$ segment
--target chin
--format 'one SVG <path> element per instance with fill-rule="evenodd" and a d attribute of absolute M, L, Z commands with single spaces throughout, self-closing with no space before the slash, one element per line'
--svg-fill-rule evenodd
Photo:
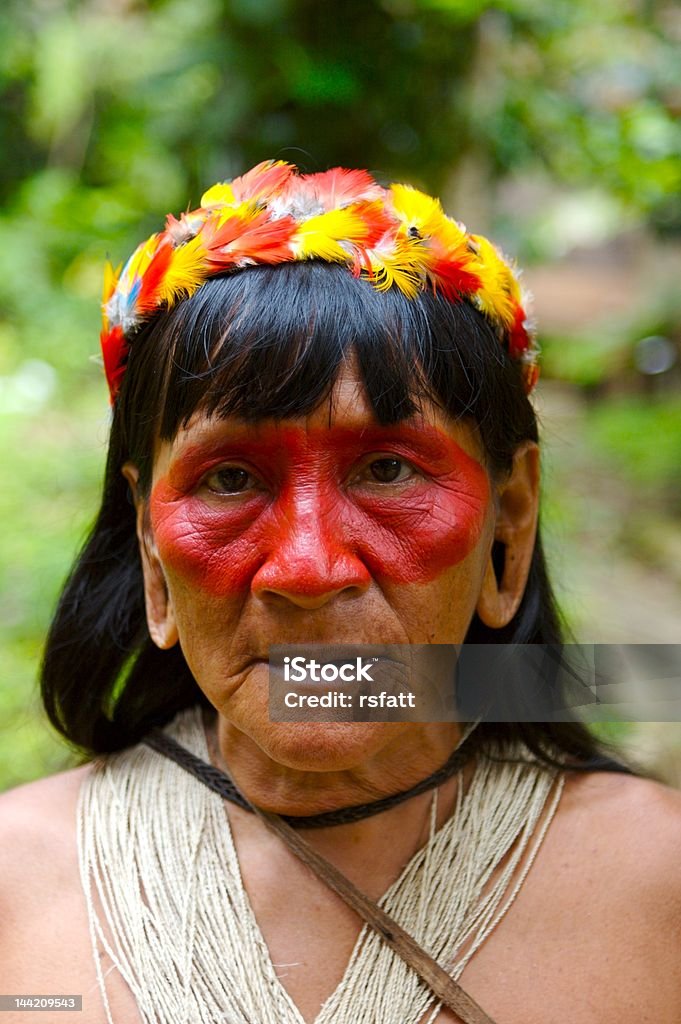
<path fill-rule="evenodd" d="M 403 723 L 351 722 L 302 722 L 286 723 L 272 722 L 268 720 L 266 729 L 259 735 L 248 729 L 248 734 L 267 756 L 277 763 L 290 769 L 313 772 L 338 772 L 361 768 L 402 733 L 405 727 Z"/>
<path fill-rule="evenodd" d="M 226 687 L 221 694 L 204 691 L 223 719 L 237 733 L 232 735 L 232 742 L 244 753 L 244 740 L 257 748 L 259 754 L 284 768 L 305 772 L 340 772 L 359 769 L 388 746 L 397 741 L 412 724 L 396 722 L 308 721 L 286 722 L 273 721 L 270 717 L 267 665 L 259 665 L 244 677 L 237 688 Z"/>
<path fill-rule="evenodd" d="M 307 772 L 339 772 L 360 768 L 405 733 L 405 723 L 331 721 L 327 722 L 300 721 L 294 722 L 271 721 L 266 693 L 261 693 L 258 700 L 241 700 L 237 698 L 247 696 L 245 687 L 234 699 L 227 702 L 221 712 L 224 719 L 271 761 L 285 768 Z"/>

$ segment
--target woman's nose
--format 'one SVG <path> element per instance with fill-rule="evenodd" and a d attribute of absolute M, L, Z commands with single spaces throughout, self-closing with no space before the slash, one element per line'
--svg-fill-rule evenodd
<path fill-rule="evenodd" d="M 312 609 L 320 608 L 341 593 L 355 591 L 358 595 L 366 590 L 372 580 L 369 571 L 344 534 L 343 524 L 337 516 L 325 516 L 316 502 L 313 507 L 289 509 L 267 558 L 253 578 L 251 585 L 252 592 L 260 596 L 279 595 L 301 608 Z"/>

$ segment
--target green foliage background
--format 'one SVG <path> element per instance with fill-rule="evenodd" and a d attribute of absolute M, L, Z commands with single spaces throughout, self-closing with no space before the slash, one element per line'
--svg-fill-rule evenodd
<path fill-rule="evenodd" d="M 681 23 L 676 5 L 658 0 L 381 0 L 5 0 L 0 13 L 0 191 L 0 437 L 3 464 L 0 601 L 2 638 L 0 788 L 42 774 L 66 762 L 67 756 L 39 720 L 34 684 L 42 638 L 60 585 L 94 510 L 106 439 L 107 404 L 97 353 L 99 289 L 104 258 L 122 259 L 172 211 L 198 204 L 203 188 L 268 157 L 288 158 L 310 171 L 338 164 L 368 167 L 384 179 L 402 178 L 458 201 L 457 218 L 480 215 L 485 222 L 470 225 L 494 233 L 525 261 L 552 259 L 561 244 L 540 209 L 499 209 L 494 200 L 506 181 L 529 176 L 555 190 L 587 190 L 609 213 L 611 223 L 643 226 L 657 239 L 676 239 L 681 229 L 681 63 L 678 58 Z M 631 463 L 662 496 L 670 493 L 681 447 L 677 394 L 652 407 L 627 407 L 593 426 L 604 452 L 619 451 L 625 476 Z M 592 387 L 602 372 L 602 339 L 586 339 L 575 359 L 560 338 L 545 338 L 548 370 Z M 648 449 L 629 448 L 640 416 L 646 432 L 662 429 L 665 440 L 657 461 L 648 462 Z M 670 301 L 662 318 L 665 331 L 679 326 L 678 302 Z M 624 329 L 616 340 L 626 346 L 632 339 Z"/>

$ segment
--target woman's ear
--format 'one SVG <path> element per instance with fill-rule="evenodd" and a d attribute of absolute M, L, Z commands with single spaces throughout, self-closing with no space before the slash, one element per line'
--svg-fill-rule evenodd
<path fill-rule="evenodd" d="M 476 609 L 479 617 L 487 627 L 498 629 L 507 625 L 516 613 L 524 594 L 535 544 L 538 513 L 540 468 L 539 464 L 540 452 L 536 442 L 526 441 L 515 451 L 511 473 L 497 488 L 497 509 L 493 544 L 489 555 L 482 586 Z"/>
<path fill-rule="evenodd" d="M 143 570 L 147 624 L 152 641 L 161 649 L 169 649 L 178 642 L 178 634 L 173 606 L 162 566 L 157 551 L 147 513 L 147 505 L 139 491 L 139 471 L 135 465 L 129 462 L 122 467 L 122 472 L 128 483 L 136 510 L 136 529 Z"/>

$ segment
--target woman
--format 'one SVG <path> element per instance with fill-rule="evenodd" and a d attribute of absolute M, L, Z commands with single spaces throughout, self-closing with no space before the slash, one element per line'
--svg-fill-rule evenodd
<path fill-rule="evenodd" d="M 581 726 L 439 722 L 275 722 L 268 713 L 268 658 L 272 644 L 362 644 L 561 643 L 537 525 L 539 470 L 536 419 L 528 397 L 536 378 L 536 354 L 515 272 L 488 241 L 445 217 L 437 201 L 403 185 L 384 190 L 364 172 L 339 170 L 307 177 L 276 161 L 207 191 L 199 207 L 141 245 L 121 273 L 107 276 L 102 345 L 114 409 L 102 507 L 65 589 L 48 640 L 43 671 L 43 698 L 52 723 L 95 762 L 4 796 L 0 955 L 4 992 L 82 993 L 87 1022 L 188 1021 L 270 1022 L 494 1020 L 501 1024 L 677 1022 L 681 1016 L 680 797 L 661 785 L 620 772 Z M 409 964 L 388 945 L 393 924 L 372 932 L 324 881 L 331 865 L 389 913 L 472 997 L 457 1017 Z M 295 826 L 305 864 L 282 820 Z M 307 864 L 322 856 L 321 876 Z"/>

